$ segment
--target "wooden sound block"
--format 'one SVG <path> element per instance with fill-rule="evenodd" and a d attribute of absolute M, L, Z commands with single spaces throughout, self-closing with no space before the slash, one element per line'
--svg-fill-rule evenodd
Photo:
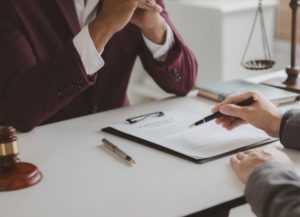
<path fill-rule="evenodd" d="M 37 184 L 42 178 L 42 174 L 35 165 L 29 163 L 21 162 L 17 162 L 13 168 L 6 171 L 1 171 L 0 174 L 0 191 L 7 191 L 16 190 L 28 187 Z"/>

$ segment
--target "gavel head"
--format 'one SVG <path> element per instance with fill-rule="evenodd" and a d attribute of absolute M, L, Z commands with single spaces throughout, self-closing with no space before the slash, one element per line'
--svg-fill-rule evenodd
<path fill-rule="evenodd" d="M 12 169 L 16 166 L 15 165 L 19 160 L 17 156 L 19 153 L 19 147 L 17 142 L 17 138 L 15 135 L 16 131 L 14 127 L 8 126 L 0 126 L 0 172 L 4 172 L 8 170 Z"/>

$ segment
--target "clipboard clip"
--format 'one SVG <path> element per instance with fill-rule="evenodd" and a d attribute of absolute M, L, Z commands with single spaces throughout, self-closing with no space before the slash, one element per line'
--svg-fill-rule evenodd
<path fill-rule="evenodd" d="M 151 113 L 138 116 L 126 119 L 126 122 L 130 123 L 128 124 L 133 124 L 141 121 L 149 117 L 160 117 L 164 116 L 164 113 L 160 111 L 156 112 Z"/>

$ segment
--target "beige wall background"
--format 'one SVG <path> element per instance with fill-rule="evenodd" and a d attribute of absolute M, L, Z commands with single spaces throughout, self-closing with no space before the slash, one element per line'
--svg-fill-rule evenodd
<path fill-rule="evenodd" d="M 277 32 L 277 36 L 279 39 L 290 40 L 291 30 L 291 9 L 289 5 L 290 0 L 280 0 L 279 6 L 278 9 L 278 21 Z M 297 41 L 300 42 L 300 8 L 299 6 L 297 17 Z"/>

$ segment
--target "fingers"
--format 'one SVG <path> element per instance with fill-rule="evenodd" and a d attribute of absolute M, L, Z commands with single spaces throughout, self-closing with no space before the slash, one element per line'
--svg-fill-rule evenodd
<path fill-rule="evenodd" d="M 137 2 L 138 6 L 138 8 L 144 9 L 145 10 L 149 10 L 155 13 L 161 13 L 163 11 L 162 7 L 155 2 L 156 1 L 150 0 L 133 0 Z"/>
<path fill-rule="evenodd" d="M 239 164 L 243 162 L 248 157 L 248 153 L 250 152 L 243 151 L 245 152 L 240 152 L 231 157 L 230 161 L 231 165 L 233 168 L 237 168 Z"/>
<path fill-rule="evenodd" d="M 216 121 L 217 124 L 222 125 L 222 127 L 226 128 L 228 130 L 234 130 L 232 129 L 236 128 L 241 125 L 246 123 L 243 119 L 231 117 L 225 116 L 218 118 Z"/>
<path fill-rule="evenodd" d="M 240 161 L 244 160 L 244 159 L 246 155 L 244 152 L 240 152 L 236 154 L 237 159 Z"/>
<path fill-rule="evenodd" d="M 250 159 L 249 155 L 245 154 L 245 152 L 241 152 L 231 157 L 230 162 L 230 164 L 232 168 L 235 172 L 238 177 L 242 182 L 246 184 L 248 179 L 250 175 L 253 171 L 253 168 L 255 168 L 255 164 L 254 167 L 252 162 L 251 161 L 251 157 Z"/>
<path fill-rule="evenodd" d="M 234 122 L 236 118 L 231 117 L 228 117 L 224 118 L 224 119 L 221 124 L 223 128 L 224 128 L 228 129 L 228 125 L 229 127 L 233 121 Z"/>
<path fill-rule="evenodd" d="M 244 111 L 245 113 L 245 108 L 235 105 L 231 104 L 227 104 L 229 105 L 225 105 L 221 107 L 220 108 L 220 112 L 225 115 L 231 116 L 232 117 L 236 117 L 240 118 L 243 117 Z"/>
<path fill-rule="evenodd" d="M 232 156 L 230 160 L 230 164 L 232 168 L 234 171 L 238 171 L 238 167 L 241 161 L 237 158 L 237 155 L 233 155 L 235 156 Z"/>
<path fill-rule="evenodd" d="M 248 155 L 244 153 L 246 152 L 240 152 L 235 155 L 231 157 L 230 162 L 232 168 L 236 171 L 237 171 L 239 166 L 242 162 L 247 156 Z"/>
<path fill-rule="evenodd" d="M 212 111 L 213 113 L 218 112 L 221 107 L 227 104 L 235 104 L 242 101 L 243 100 L 244 100 L 254 95 L 256 95 L 260 97 L 260 94 L 256 92 L 246 92 L 246 93 L 239 95 L 235 95 L 237 96 L 230 97 L 226 99 L 222 102 L 213 108 Z"/>
<path fill-rule="evenodd" d="M 228 130 L 232 130 L 246 123 L 244 120 L 240 119 L 236 119 L 232 121 L 226 128 Z"/>
<path fill-rule="evenodd" d="M 217 118 L 216 123 L 218 124 L 222 124 L 223 126 L 223 127 L 227 128 L 227 126 L 231 125 L 236 120 L 238 120 L 235 118 L 239 118 L 242 116 L 244 108 L 231 104 L 227 104 L 229 105 L 225 105 L 220 108 L 220 112 L 227 116 L 223 116 L 219 118 Z"/>
<path fill-rule="evenodd" d="M 161 6 L 155 3 L 157 2 L 153 1 L 155 2 L 146 1 L 146 5 L 154 12 L 161 13 L 163 10 Z"/>
<path fill-rule="evenodd" d="M 217 124 L 221 124 L 225 121 L 227 121 L 225 120 L 229 117 L 223 116 L 222 116 L 218 118 L 217 117 L 216 122 Z"/>

